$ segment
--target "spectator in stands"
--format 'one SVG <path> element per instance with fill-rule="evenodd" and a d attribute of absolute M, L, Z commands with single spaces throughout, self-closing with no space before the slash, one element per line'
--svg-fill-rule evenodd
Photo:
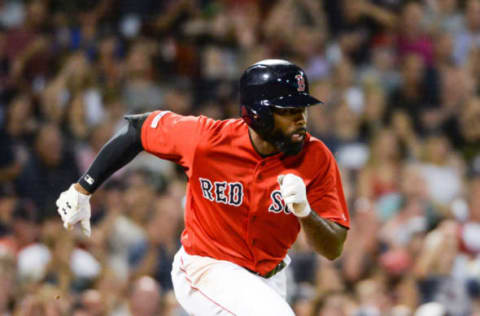
<path fill-rule="evenodd" d="M 66 185 L 67 182 L 78 177 L 79 173 L 74 157 L 59 128 L 54 123 L 45 123 L 38 130 L 31 155 L 21 173 L 16 180 L 16 185 L 17 191 L 21 197 L 28 198 L 34 202 L 42 218 L 55 215 L 55 209 L 51 206 L 55 204 L 56 196 L 59 192 L 61 184 Z"/>

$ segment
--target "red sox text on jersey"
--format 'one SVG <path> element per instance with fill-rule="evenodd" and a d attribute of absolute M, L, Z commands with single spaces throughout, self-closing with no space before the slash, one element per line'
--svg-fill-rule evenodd
<path fill-rule="evenodd" d="M 216 181 L 212 183 L 211 180 L 204 178 L 199 178 L 201 188 L 204 198 L 213 202 L 226 204 L 234 206 L 240 206 L 243 202 L 243 185 L 239 182 L 230 183 L 225 181 Z M 271 203 L 267 210 L 270 212 L 277 213 L 284 212 L 289 215 L 291 212 L 287 210 L 285 203 L 282 198 L 280 190 L 275 190 L 270 193 Z"/>

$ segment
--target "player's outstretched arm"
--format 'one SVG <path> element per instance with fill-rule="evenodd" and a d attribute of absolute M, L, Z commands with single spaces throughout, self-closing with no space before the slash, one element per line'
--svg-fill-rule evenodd
<path fill-rule="evenodd" d="M 305 232 L 309 244 L 320 254 L 330 260 L 334 260 L 341 255 L 343 249 L 343 245 L 347 235 L 347 229 L 344 227 L 321 217 L 315 212 L 312 211 L 308 202 L 306 191 L 306 186 L 301 178 L 291 173 L 286 175 L 280 175 L 278 178 L 283 199 L 291 212 L 297 216 Z"/>
<path fill-rule="evenodd" d="M 79 222 L 85 235 L 90 235 L 90 205 L 89 200 L 92 193 L 106 180 L 116 171 L 128 163 L 139 153 L 143 150 L 141 139 L 141 129 L 144 121 L 148 117 L 149 113 L 125 116 L 129 123 L 124 127 L 104 145 L 87 171 L 79 180 L 77 183 L 72 184 L 67 191 L 62 192 L 56 203 L 58 212 L 62 219 L 65 228 L 69 229 Z"/>

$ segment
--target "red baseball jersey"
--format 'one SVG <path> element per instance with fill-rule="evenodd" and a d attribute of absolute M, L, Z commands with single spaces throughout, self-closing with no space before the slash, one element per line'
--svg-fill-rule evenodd
<path fill-rule="evenodd" d="M 187 253 L 230 261 L 262 274 L 269 272 L 286 256 L 288 250 L 295 241 L 301 227 L 296 216 L 288 211 L 282 198 L 277 179 L 278 175 L 292 173 L 302 178 L 306 184 L 308 200 L 312 209 L 322 217 L 336 222 L 348 228 L 350 222 L 338 168 L 333 155 L 321 141 L 307 134 L 304 148 L 298 155 L 286 156 L 281 153 L 266 157 L 259 156 L 252 145 L 246 123 L 242 119 L 215 120 L 202 116 L 183 116 L 167 111 L 154 111 L 144 122 L 141 135 L 143 147 L 146 151 L 164 159 L 170 160 L 184 167 L 189 180 L 186 195 L 185 228 L 182 234 L 181 241 Z"/>

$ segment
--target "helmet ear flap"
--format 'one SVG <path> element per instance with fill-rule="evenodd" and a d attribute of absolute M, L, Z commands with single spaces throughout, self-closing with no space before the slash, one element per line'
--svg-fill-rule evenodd
<path fill-rule="evenodd" d="M 252 112 L 251 114 L 247 107 L 247 106 L 242 104 L 240 107 L 240 115 L 242 118 L 247 124 L 247 125 L 252 126 L 254 118 Z"/>
<path fill-rule="evenodd" d="M 258 105 L 241 105 L 241 116 L 245 122 L 261 136 L 263 137 L 268 134 L 272 131 L 274 126 L 274 122 L 272 110 L 268 106 Z"/>

